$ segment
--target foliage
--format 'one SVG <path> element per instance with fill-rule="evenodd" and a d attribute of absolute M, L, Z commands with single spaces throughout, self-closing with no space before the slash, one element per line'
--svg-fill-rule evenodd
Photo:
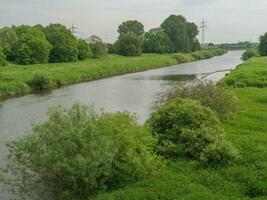
<path fill-rule="evenodd" d="M 190 54 L 186 55 L 188 54 L 177 53 L 173 55 L 173 59 L 174 58 L 176 59 L 178 64 L 184 63 L 191 62 L 195 60 L 194 57 L 193 58 Z"/>
<path fill-rule="evenodd" d="M 141 37 L 135 34 L 129 33 L 131 34 L 125 34 L 119 37 L 119 38 L 115 45 L 117 50 L 118 54 L 125 56 L 140 56 L 142 52 L 142 42 Z"/>
<path fill-rule="evenodd" d="M 151 29 L 149 32 L 145 33 L 143 43 L 143 52 L 146 53 L 158 53 L 160 54 L 173 52 L 171 43 L 166 33 L 164 32 L 159 28 L 155 29 Z"/>
<path fill-rule="evenodd" d="M 200 101 L 202 105 L 207 107 L 213 110 L 217 115 L 220 119 L 224 119 L 228 117 L 237 111 L 239 106 L 237 101 L 235 97 L 228 91 L 222 87 L 221 87 L 217 85 L 213 84 L 213 82 L 200 82 L 196 85 L 189 85 L 191 86 L 183 85 L 179 84 L 173 87 L 171 90 L 166 92 L 161 95 L 159 101 L 156 103 L 161 104 L 162 104 L 167 100 L 168 100 L 179 97 L 179 98 L 183 98 Z"/>
<path fill-rule="evenodd" d="M 44 33 L 42 32 L 38 29 L 34 27 L 26 26 L 22 25 L 15 28 L 16 33 L 18 37 L 18 39 L 14 44 L 12 50 L 12 58 L 13 56 L 15 62 L 19 64 L 23 64 L 25 65 L 32 64 L 47 63 L 49 59 L 50 49 L 51 51 L 51 46 L 46 39 Z"/>
<path fill-rule="evenodd" d="M 259 47 L 259 52 L 261 56 L 267 56 L 267 33 L 263 34 L 265 35 L 260 36 L 260 43 L 258 49 Z"/>
<path fill-rule="evenodd" d="M 172 44 L 173 44 L 174 52 L 191 52 L 199 47 L 196 46 L 196 41 L 197 41 L 196 37 L 198 34 L 198 30 L 197 26 L 193 23 L 188 23 L 184 17 L 180 15 L 176 16 L 177 15 L 171 15 L 160 25 L 163 30 L 168 36 Z"/>
<path fill-rule="evenodd" d="M 64 25 L 58 24 L 50 24 L 50 25 L 46 27 L 45 31 L 46 37 L 49 42 L 52 46 L 52 48 L 50 56 L 50 62 L 68 62 L 77 61 L 78 59 L 78 53 L 79 51 L 77 47 L 77 40 L 73 35 L 70 30 L 67 29 Z"/>
<path fill-rule="evenodd" d="M 256 50 L 252 49 L 249 49 L 245 51 L 242 55 L 242 60 L 246 61 L 247 60 L 248 60 L 253 57 L 258 56 L 258 54 Z"/>
<path fill-rule="evenodd" d="M 148 121 L 148 125 L 151 126 L 153 132 L 159 139 L 159 144 L 158 151 L 166 157 L 185 157 L 190 159 L 199 160 L 208 165 L 227 165 L 238 158 L 237 150 L 225 141 L 223 129 L 222 131 L 219 121 L 215 114 L 208 108 L 202 106 L 199 102 L 185 99 L 176 98 L 170 100 L 164 105 L 154 112 Z M 218 149 L 214 149 L 214 145 L 220 145 Z M 223 148 L 224 152 L 221 151 Z"/>
<path fill-rule="evenodd" d="M 3 53 L 1 49 L 0 50 L 0 67 L 8 65 L 8 62 L 7 62 L 5 54 Z"/>
<path fill-rule="evenodd" d="M 79 39 L 77 43 L 78 49 L 78 59 L 80 60 L 84 60 L 88 58 L 92 57 L 92 51 L 89 45 L 85 40 L 81 39 Z"/>
<path fill-rule="evenodd" d="M 93 55 L 93 58 L 98 58 L 105 57 L 107 54 L 107 48 L 105 44 L 104 43 L 101 38 L 95 35 L 92 36 L 87 39 L 87 41 L 90 45 Z"/>
<path fill-rule="evenodd" d="M 38 199 L 86 199 L 98 192 L 115 187 L 123 184 L 157 175 L 162 166 L 160 158 L 152 153 L 152 148 L 156 140 L 150 134 L 147 129 L 137 124 L 135 117 L 127 113 L 119 113 L 111 114 L 105 113 L 98 115 L 90 108 L 76 104 L 69 110 L 64 110 L 60 108 L 55 108 L 49 111 L 49 117 L 47 121 L 34 127 L 32 133 L 25 136 L 8 144 L 9 152 L 7 170 L 14 175 L 15 179 L 9 181 L 10 183 L 23 199 L 37 194 Z"/>
<path fill-rule="evenodd" d="M 266 77 L 267 71 L 266 64 L 267 66 L 267 59 L 264 57 L 255 57 L 250 59 L 244 63 L 240 65 L 235 69 L 221 81 L 219 83 L 225 86 L 240 88 L 247 87 L 257 87 L 261 88 L 263 87 L 267 87 L 267 81 Z"/>
<path fill-rule="evenodd" d="M 51 82 L 47 75 L 43 73 L 36 73 L 35 75 L 34 73 L 32 80 L 31 79 L 28 83 L 33 89 L 37 90 L 41 90 L 48 89 L 50 84 L 51 84 Z"/>
<path fill-rule="evenodd" d="M 139 36 L 142 36 L 143 35 L 145 31 L 144 30 L 144 25 L 140 22 L 139 22 L 136 20 L 130 20 L 125 22 L 124 22 L 120 25 L 118 29 L 118 34 L 119 32 L 120 36 L 122 36 L 126 34 L 135 34 Z"/>
<path fill-rule="evenodd" d="M 107 46 L 107 50 L 108 54 L 116 54 L 117 52 L 115 45 L 110 43 L 107 43 L 106 46 Z"/>
<path fill-rule="evenodd" d="M 0 46 L 3 48 L 3 52 L 6 56 L 8 60 L 13 60 L 14 58 L 12 56 L 12 49 L 15 44 L 16 43 L 18 39 L 15 29 L 15 27 L 5 27 L 0 29 Z"/>

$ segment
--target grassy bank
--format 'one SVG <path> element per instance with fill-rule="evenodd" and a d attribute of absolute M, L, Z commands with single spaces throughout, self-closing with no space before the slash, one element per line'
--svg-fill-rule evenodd
<path fill-rule="evenodd" d="M 169 163 L 162 174 L 160 178 L 146 180 L 133 185 L 126 186 L 124 189 L 102 194 L 96 197 L 97 200 L 123 200 L 127 199 L 136 200 L 145 199 L 149 200 L 168 199 L 180 199 L 197 200 L 216 199 L 220 200 L 241 199 L 267 199 L 267 150 L 266 146 L 267 142 L 267 88 L 247 87 L 243 85 L 235 84 L 235 88 L 230 88 L 240 101 L 242 110 L 230 119 L 223 121 L 222 125 L 227 135 L 227 139 L 231 141 L 240 151 L 242 158 L 240 162 L 232 166 L 214 169 L 201 167 L 196 162 L 184 160 L 173 161 L 169 160 Z M 263 83 L 265 74 L 259 72 L 264 72 L 267 65 L 267 58 L 255 58 L 241 65 L 222 81 L 224 83 L 228 80 L 242 81 L 243 80 L 261 80 Z M 257 84 L 252 86 L 258 86 Z"/>
<path fill-rule="evenodd" d="M 38 88 L 40 84 L 45 84 L 44 88 L 54 88 L 79 82 L 88 81 L 129 73 L 158 68 L 198 60 L 210 58 L 218 55 L 222 55 L 226 51 L 216 50 L 204 50 L 206 51 L 195 52 L 191 54 L 178 54 L 183 56 L 184 60 L 182 60 L 174 54 L 161 55 L 151 54 L 146 54 L 140 57 L 125 57 L 114 55 L 110 55 L 104 58 L 98 59 L 89 59 L 89 60 L 72 63 L 38 64 L 40 65 L 19 65 L 11 64 L 8 66 L 0 68 L 0 98 L 5 98 L 17 95 L 30 93 L 34 91 L 34 89 Z M 40 80 L 36 80 L 36 76 L 41 77 Z"/>

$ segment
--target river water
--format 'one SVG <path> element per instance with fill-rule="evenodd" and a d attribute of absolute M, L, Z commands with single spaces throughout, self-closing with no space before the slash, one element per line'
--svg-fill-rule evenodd
<path fill-rule="evenodd" d="M 232 69 L 242 62 L 240 59 L 242 51 L 231 51 L 222 56 L 206 60 L 200 61 L 163 68 L 141 72 L 114 77 L 90 82 L 82 83 L 62 88 L 53 90 L 49 92 L 41 94 L 34 94 L 6 100 L 0 103 L 0 161 L 2 161 L 6 151 L 5 144 L 8 141 L 22 135 L 31 130 L 32 124 L 39 123 L 46 119 L 46 114 L 49 107 L 60 105 L 67 108 L 77 102 L 88 105 L 94 104 L 97 110 L 102 109 L 109 112 L 121 111 L 126 110 L 136 114 L 141 124 L 148 118 L 151 111 L 151 105 L 155 100 L 155 96 L 159 93 L 165 91 L 174 85 L 178 81 L 191 82 L 203 76 L 202 73 L 208 73 L 220 70 Z M 207 80 L 217 81 L 224 77 L 226 72 L 219 72 L 206 77 Z M 7 199 L 7 194 L 0 191 L 0 199 L 3 200 Z"/>

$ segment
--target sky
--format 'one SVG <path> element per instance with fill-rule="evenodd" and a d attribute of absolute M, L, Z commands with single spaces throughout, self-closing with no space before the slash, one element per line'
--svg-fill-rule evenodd
<path fill-rule="evenodd" d="M 207 21 L 208 26 L 205 32 L 205 41 L 216 43 L 248 41 L 258 41 L 259 36 L 267 32 L 267 0 L 0 0 L 0 27 L 14 25 L 28 24 L 29 25 L 38 24 L 61 23 L 70 28 L 73 23 L 82 37 L 88 37 L 94 34 L 98 35 L 107 42 L 113 42 L 118 37 L 117 30 L 120 23 L 124 21 L 136 19 L 144 24 L 146 30 L 153 28 L 159 27 L 163 20 L 172 14 L 185 16 L 189 22 L 193 22 L 199 25 L 203 18 Z"/>

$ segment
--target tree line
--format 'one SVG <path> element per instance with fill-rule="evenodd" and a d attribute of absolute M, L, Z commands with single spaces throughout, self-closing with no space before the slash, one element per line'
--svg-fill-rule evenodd
<path fill-rule="evenodd" d="M 6 65 L 8 61 L 26 65 L 31 64 L 65 62 L 72 62 L 89 58 L 99 58 L 104 56 L 108 53 L 117 54 L 125 56 L 139 56 L 143 53 L 158 53 L 191 52 L 200 49 L 200 44 L 196 37 L 198 34 L 198 27 L 193 23 L 188 22 L 182 15 L 171 15 L 158 27 L 145 32 L 144 25 L 136 20 L 130 20 L 122 23 L 118 29 L 119 36 L 117 41 L 113 44 L 105 44 L 100 37 L 94 35 L 86 39 L 77 39 L 68 28 L 61 24 L 51 24 L 47 26 L 38 25 L 30 26 L 26 25 L 6 27 L 0 29 L 0 65 Z"/>

